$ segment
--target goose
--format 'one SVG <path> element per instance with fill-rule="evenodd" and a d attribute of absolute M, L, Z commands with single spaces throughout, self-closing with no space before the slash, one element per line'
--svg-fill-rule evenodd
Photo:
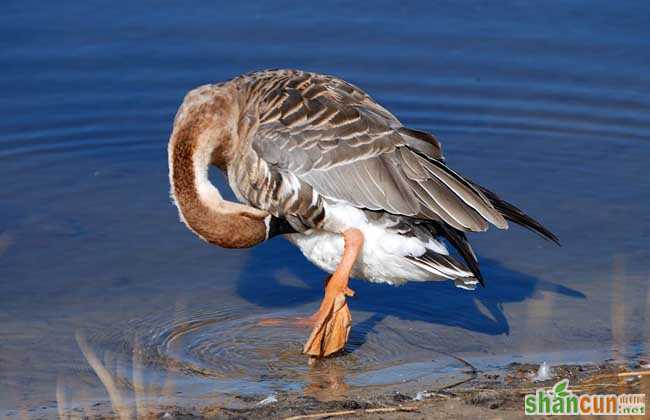
<path fill-rule="evenodd" d="M 176 114 L 168 146 L 169 179 L 172 199 L 179 210 L 180 220 L 202 240 L 224 248 L 249 248 L 281 234 L 298 247 L 307 259 L 329 274 L 319 310 L 304 321 L 313 327 L 302 351 L 313 360 L 342 351 L 350 333 L 351 316 L 346 297 L 355 295 L 348 282 L 351 277 L 379 283 L 398 285 L 408 282 L 452 280 L 457 287 L 471 290 L 484 283 L 477 258 L 465 233 L 486 231 L 490 224 L 505 230 L 511 221 L 559 244 L 558 238 L 533 218 L 487 189 L 448 167 L 439 141 L 431 134 L 403 126 L 400 121 L 361 89 L 337 77 L 288 69 L 252 72 L 221 83 L 203 85 L 188 92 Z M 222 171 L 238 202 L 227 201 L 209 180 L 208 171 L 211 164 Z"/>

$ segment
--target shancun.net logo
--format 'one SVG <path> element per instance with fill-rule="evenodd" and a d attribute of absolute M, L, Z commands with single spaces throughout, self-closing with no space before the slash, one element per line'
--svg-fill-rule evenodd
<path fill-rule="evenodd" d="M 551 390 L 537 389 L 536 393 L 526 395 L 524 401 L 525 415 L 645 415 L 645 394 L 606 394 L 592 394 L 576 395 L 568 389 L 568 379 L 564 379 L 555 384 Z"/>

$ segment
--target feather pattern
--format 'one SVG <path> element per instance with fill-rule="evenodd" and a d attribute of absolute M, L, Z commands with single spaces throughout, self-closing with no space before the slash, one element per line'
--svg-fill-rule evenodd
<path fill-rule="evenodd" d="M 410 227 L 401 234 L 419 236 L 423 244 L 438 237 L 444 238 L 459 252 L 465 263 L 429 249 L 417 255 L 403 255 L 405 260 L 437 277 L 461 279 L 460 287 L 470 287 L 477 282 L 483 282 L 477 259 L 463 232 L 484 231 L 491 224 L 506 230 L 509 220 L 531 229 L 552 240 L 558 239 L 540 224 L 488 190 L 466 179 L 447 166 L 438 140 L 430 134 L 404 127 L 395 116 L 355 86 L 335 77 L 293 70 L 269 70 L 245 75 L 233 80 L 240 95 L 241 120 L 249 129 L 239 143 L 237 153 L 228 168 L 229 182 L 240 200 L 285 220 L 298 232 L 309 232 L 315 229 L 326 229 L 329 211 L 334 205 L 340 204 L 361 210 L 369 218 L 376 212 L 386 218 L 397 218 Z"/>
<path fill-rule="evenodd" d="M 246 115 L 258 120 L 257 129 L 251 137 L 247 151 L 251 159 L 266 162 L 266 171 L 280 173 L 280 179 L 298 188 L 309 189 L 303 195 L 295 191 L 289 195 L 310 199 L 313 193 L 328 201 L 349 203 L 359 208 L 384 211 L 394 214 L 449 223 L 456 228 L 465 231 L 484 231 L 490 223 L 504 229 L 508 223 L 481 192 L 445 165 L 439 143 L 432 135 L 403 127 L 393 115 L 356 87 L 333 77 L 295 71 L 270 71 L 243 76 L 238 82 L 250 98 L 255 98 Z M 245 194 L 249 202 L 262 208 L 277 211 L 268 201 L 258 202 L 257 193 Z M 287 194 L 275 198 L 277 203 L 286 202 Z"/>

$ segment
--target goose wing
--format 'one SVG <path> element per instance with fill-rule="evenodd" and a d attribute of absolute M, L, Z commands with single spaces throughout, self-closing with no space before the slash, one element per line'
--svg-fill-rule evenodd
<path fill-rule="evenodd" d="M 256 130 L 251 137 L 250 150 L 275 173 L 293 185 L 294 189 L 309 188 L 329 200 L 348 203 L 356 207 L 423 219 L 442 221 L 461 231 L 482 231 L 487 229 L 489 222 L 501 228 L 507 228 L 507 221 L 479 189 L 446 166 L 438 141 L 432 135 L 403 127 L 395 117 L 359 89 L 337 78 L 293 71 L 259 73 L 248 77 L 249 94 L 259 99 L 253 115 L 249 113 L 246 118 L 257 118 Z M 295 191 L 294 196 L 309 199 L 313 196 Z"/>

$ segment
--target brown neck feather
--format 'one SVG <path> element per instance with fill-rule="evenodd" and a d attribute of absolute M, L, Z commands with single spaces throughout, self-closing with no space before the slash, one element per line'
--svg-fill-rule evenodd
<path fill-rule="evenodd" d="M 208 87 L 202 87 L 188 94 L 177 116 L 168 149 L 170 172 L 171 193 L 181 215 L 181 219 L 193 232 L 206 241 L 227 248 L 246 248 L 257 244 L 267 239 L 267 213 L 249 206 L 224 200 L 208 178 L 208 168 L 211 162 L 225 170 L 231 157 L 233 136 L 232 107 L 224 97 L 210 97 Z"/>

